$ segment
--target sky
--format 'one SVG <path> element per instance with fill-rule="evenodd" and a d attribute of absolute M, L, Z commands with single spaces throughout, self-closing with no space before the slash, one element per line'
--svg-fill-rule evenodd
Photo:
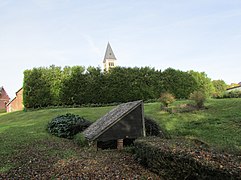
<path fill-rule="evenodd" d="M 125 67 L 140 67 L 147 66 L 163 70 L 169 67 L 185 71 L 192 70 L 206 73 L 212 80 L 223 79 L 227 84 L 241 82 L 240 72 L 241 64 L 241 0 L 130 0 L 33 0 L 0 0 L 0 86 L 4 87 L 10 97 L 14 98 L 16 91 L 23 86 L 23 71 L 35 67 L 47 67 L 54 65 L 63 67 L 77 65 L 101 67 L 107 44 L 109 41 L 117 59 L 117 65 Z"/>

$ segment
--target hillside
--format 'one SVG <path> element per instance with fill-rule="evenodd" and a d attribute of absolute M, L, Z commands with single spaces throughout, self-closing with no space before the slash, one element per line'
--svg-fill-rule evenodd
<path fill-rule="evenodd" d="M 46 124 L 53 118 L 60 114 L 71 113 L 77 114 L 86 118 L 92 121 L 96 120 L 114 107 L 102 107 L 100 108 L 77 108 L 55 109 L 50 109 L 26 112 L 16 112 L 8 114 L 0 114 L 0 177 L 13 177 L 17 178 L 22 177 L 71 177 L 75 176 L 88 177 L 92 174 L 101 177 L 112 178 L 117 176 L 122 177 L 127 177 L 131 175 L 137 177 L 150 177 L 154 178 L 157 176 L 142 167 L 135 161 L 131 155 L 125 152 L 119 153 L 115 151 L 100 151 L 96 152 L 92 150 L 78 147 L 72 141 L 53 137 L 46 132 Z M 160 103 L 153 103 L 145 104 L 145 114 L 157 120 L 160 125 L 167 130 L 170 135 L 175 136 L 184 136 L 192 138 L 196 138 L 210 145 L 214 145 L 218 146 L 222 149 L 239 153 L 241 152 L 241 111 L 241 99 L 226 99 L 222 100 L 211 100 L 205 104 L 208 109 L 186 113 L 176 113 L 170 114 L 160 110 Z M 188 103 L 185 101 L 178 101 L 173 106 Z M 115 163 L 114 170 L 111 167 Z"/>
<path fill-rule="evenodd" d="M 170 114 L 166 112 L 160 111 L 160 103 L 146 104 L 145 107 L 145 115 L 153 118 L 158 121 L 160 125 L 166 129 L 172 136 L 183 136 L 192 138 L 196 138 L 212 146 L 213 145 L 221 149 L 221 150 L 225 150 L 237 152 L 241 152 L 241 99 L 212 99 L 205 103 L 206 109 L 187 113 L 176 113 Z M 173 104 L 174 107 L 179 106 L 186 103 L 192 103 L 187 101 L 178 101 Z"/>

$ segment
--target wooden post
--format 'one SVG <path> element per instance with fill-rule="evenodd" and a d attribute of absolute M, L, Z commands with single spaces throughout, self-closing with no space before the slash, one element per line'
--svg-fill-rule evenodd
<path fill-rule="evenodd" d="M 117 150 L 123 150 L 123 139 L 118 139 L 117 142 Z"/>
<path fill-rule="evenodd" d="M 146 130 L 145 125 L 144 112 L 144 104 L 142 100 L 141 104 L 142 112 L 141 113 L 142 117 L 142 121 L 143 125 L 142 123 L 143 127 L 142 126 L 143 130 L 142 128 L 143 131 L 143 136 L 146 137 Z"/>
<path fill-rule="evenodd" d="M 93 146 L 97 152 L 98 150 L 98 141 L 95 141 L 93 145 Z"/>

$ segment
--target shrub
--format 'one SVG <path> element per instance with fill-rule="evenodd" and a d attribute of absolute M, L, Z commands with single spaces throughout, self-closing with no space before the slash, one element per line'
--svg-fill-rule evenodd
<path fill-rule="evenodd" d="M 145 124 L 146 136 L 157 136 L 165 138 L 168 138 L 169 137 L 165 131 L 161 129 L 161 128 L 157 123 L 156 121 L 150 118 L 146 117 L 144 118 L 145 120 Z"/>
<path fill-rule="evenodd" d="M 136 157 L 139 161 L 142 164 L 165 179 L 238 179 L 241 177 L 240 164 L 240 160 L 234 155 L 229 154 L 225 153 L 225 154 L 219 152 L 214 149 L 210 150 L 202 145 L 198 144 L 192 140 L 186 139 L 163 139 L 155 137 L 149 137 L 147 138 L 139 139 L 134 142 L 134 152 Z"/>
<path fill-rule="evenodd" d="M 194 91 L 194 92 L 190 94 L 190 99 L 195 101 L 196 104 L 198 108 L 200 108 L 204 107 L 204 102 L 206 101 L 206 97 L 204 93 L 201 91 Z"/>
<path fill-rule="evenodd" d="M 82 117 L 80 117 L 77 115 L 76 115 L 68 113 L 65 115 L 61 115 L 54 118 L 48 123 L 48 127 L 47 128 L 49 133 L 50 133 L 53 135 L 64 138 L 68 138 L 71 139 L 76 134 L 83 131 L 84 130 L 88 127 L 90 126 L 91 122 L 88 121 Z"/>
<path fill-rule="evenodd" d="M 212 82 L 215 90 L 213 94 L 214 99 L 215 98 L 219 98 L 223 97 L 224 94 L 227 88 L 227 87 L 226 83 L 222 80 L 213 80 Z"/>
<path fill-rule="evenodd" d="M 175 97 L 170 93 L 166 92 L 164 93 L 162 93 L 160 97 L 160 101 L 164 104 L 165 107 L 169 107 L 167 106 L 175 101 Z"/>
<path fill-rule="evenodd" d="M 239 90 L 235 90 L 233 91 L 232 91 L 224 93 L 223 98 L 241 98 L 241 91 Z"/>

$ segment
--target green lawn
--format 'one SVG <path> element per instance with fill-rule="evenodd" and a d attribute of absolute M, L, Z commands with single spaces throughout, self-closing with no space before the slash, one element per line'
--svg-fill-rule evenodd
<path fill-rule="evenodd" d="M 102 107 L 100 108 L 76 108 L 56 109 L 52 109 L 42 110 L 27 112 L 16 112 L 10 113 L 0 114 L 0 167 L 0 173 L 6 171 L 16 165 L 8 161 L 10 159 L 15 155 L 22 154 L 26 151 L 26 147 L 30 146 L 42 140 L 46 139 L 52 141 L 62 142 L 64 140 L 50 135 L 46 132 L 46 128 L 47 124 L 50 120 L 58 115 L 69 113 L 77 114 L 86 118 L 89 120 L 94 121 L 100 117 L 114 107 Z M 45 149 L 51 155 L 57 154 L 60 156 L 64 157 L 75 154 L 75 151 L 71 149 L 67 151 L 64 149 L 60 150 L 60 148 L 55 149 L 50 147 L 45 143 L 41 144 L 36 148 Z"/>
<path fill-rule="evenodd" d="M 76 149 L 76 147 L 71 145 L 72 141 L 59 138 L 49 135 L 46 131 L 46 126 L 49 121 L 58 115 L 69 113 L 78 114 L 94 122 L 114 107 L 100 107 L 98 108 L 82 108 L 50 109 L 34 111 L 24 112 L 4 113 L 0 115 L 0 175 L 9 171 L 9 170 L 30 162 L 34 159 L 40 158 L 44 162 L 55 162 L 54 158 L 61 159 L 66 159 L 75 157 L 79 155 L 79 153 Z M 210 100 L 205 104 L 207 109 L 199 111 L 195 111 L 190 113 L 178 113 L 170 114 L 160 110 L 160 103 L 153 103 L 145 104 L 145 115 L 156 119 L 160 125 L 164 128 L 173 136 L 184 136 L 198 139 L 210 145 L 214 145 L 226 150 L 241 152 L 241 99 L 223 99 L 221 100 Z M 173 106 L 178 104 L 187 103 L 187 101 L 176 101 Z M 32 158 L 30 161 L 27 157 L 29 153 Z M 54 160 L 46 160 L 45 157 L 50 157 Z"/>
<path fill-rule="evenodd" d="M 193 138 L 197 138 L 202 141 L 210 145 L 213 145 L 221 149 L 230 151 L 241 152 L 241 99 L 219 99 L 215 100 L 210 100 L 204 104 L 207 109 L 203 110 L 186 113 L 175 113 L 171 114 L 166 112 L 160 111 L 160 104 L 158 103 L 145 104 L 145 114 L 150 117 L 156 119 L 160 125 L 164 128 L 173 136 L 183 136 Z M 177 101 L 173 106 L 180 104 L 187 103 L 187 101 Z"/>

